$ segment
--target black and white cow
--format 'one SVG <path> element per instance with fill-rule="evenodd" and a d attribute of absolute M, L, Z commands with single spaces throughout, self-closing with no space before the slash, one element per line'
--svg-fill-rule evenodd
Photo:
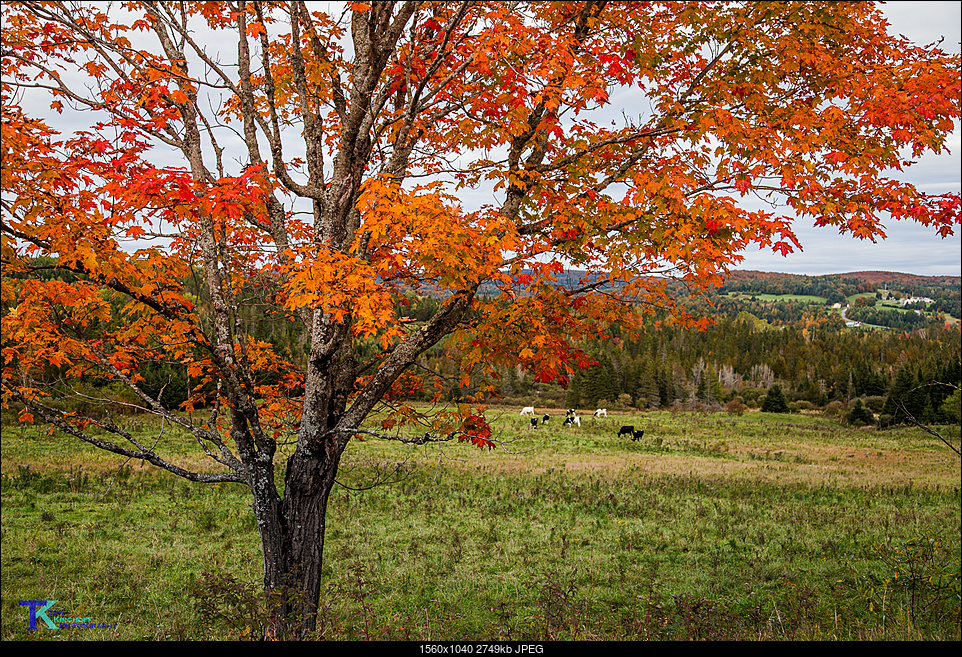
<path fill-rule="evenodd" d="M 632 440 L 635 441 L 643 439 L 644 434 L 644 430 L 635 430 L 634 432 L 633 430 L 633 435 Z"/>

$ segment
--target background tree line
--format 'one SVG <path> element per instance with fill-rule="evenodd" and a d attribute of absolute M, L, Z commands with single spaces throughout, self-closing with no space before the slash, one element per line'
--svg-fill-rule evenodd
<path fill-rule="evenodd" d="M 714 322 L 704 332 L 685 329 L 654 315 L 633 338 L 612 332 L 609 339 L 586 345 L 595 362 L 587 369 L 576 368 L 566 388 L 556 383 L 537 383 L 531 373 L 517 367 L 501 369 L 496 392 L 488 401 L 553 408 L 606 406 L 614 409 L 721 408 L 733 403 L 759 409 L 775 385 L 791 410 L 820 409 L 840 413 L 851 408 L 856 398 L 883 423 L 904 423 L 906 410 L 920 422 L 959 423 L 958 400 L 949 388 L 934 383 L 960 383 L 960 326 L 934 322 L 913 312 L 850 308 L 848 318 L 895 328 L 887 331 L 848 331 L 838 314 L 823 306 L 799 301 L 746 301 L 720 295 L 708 302 L 691 300 L 687 310 L 712 315 Z M 235 320 L 245 325 L 251 337 L 271 343 L 278 354 L 293 361 L 306 357 L 306 346 L 292 319 L 272 302 L 269 287 L 251 284 Z M 482 392 L 481 378 L 476 373 L 467 387 L 461 382 L 459 356 L 446 340 L 425 352 L 417 367 L 434 374 L 435 389 L 412 389 L 407 396 L 414 401 L 441 397 L 452 400 Z M 172 409 L 184 403 L 201 383 L 192 379 L 183 363 L 156 361 L 142 367 L 143 388 Z M 766 294 L 814 294 L 826 291 L 799 276 L 775 275 L 769 279 L 738 279 L 730 286 Z M 94 377 L 65 381 L 52 368 L 44 374 L 65 405 L 93 413 L 80 394 L 85 386 L 104 388 L 108 382 Z M 437 312 L 441 300 L 409 294 L 398 299 L 399 313 L 414 327 Z M 73 281 L 75 274 L 58 268 L 52 259 L 45 274 L 50 280 Z M 199 271 L 185 283 L 190 295 L 198 297 L 206 293 Z M 866 293 L 856 279 L 818 277 L 845 285 L 844 292 Z M 117 388 L 115 413 L 130 395 Z M 376 336 L 355 344 L 362 356 Z M 900 322 L 885 319 L 885 314 L 904 319 Z M 916 286 L 915 294 L 927 291 L 924 286 Z"/>
<path fill-rule="evenodd" d="M 604 405 L 645 409 L 681 407 L 719 408 L 734 401 L 758 408 L 771 387 L 778 385 L 792 409 L 823 409 L 842 413 L 858 398 L 885 423 L 899 422 L 905 419 L 897 404 L 901 398 L 916 420 L 934 423 L 958 423 L 958 412 L 946 403 L 953 389 L 929 384 L 940 382 L 958 385 L 962 377 L 960 366 L 960 328 L 935 325 L 916 332 L 823 330 L 807 328 L 800 323 L 774 328 L 745 317 L 738 318 L 722 317 L 704 332 L 693 332 L 670 326 L 648 327 L 637 339 L 613 341 L 591 345 L 597 364 L 576 372 L 563 398 L 565 405 L 587 409 Z M 528 401 L 539 395 L 538 387 L 514 371 L 505 372 L 502 393 Z M 553 401 L 549 390 L 541 388 L 540 397 Z"/>

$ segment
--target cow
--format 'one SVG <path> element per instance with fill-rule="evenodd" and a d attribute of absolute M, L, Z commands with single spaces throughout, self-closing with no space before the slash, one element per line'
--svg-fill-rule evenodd
<path fill-rule="evenodd" d="M 547 424 L 550 418 L 550 415 L 546 414 L 542 416 L 542 424 Z"/>
<path fill-rule="evenodd" d="M 573 415 L 566 417 L 563 423 L 563 426 L 568 426 L 577 425 L 579 428 L 581 425 L 580 417 Z"/>
<path fill-rule="evenodd" d="M 600 408 L 595 411 L 594 416 L 595 417 L 603 417 L 607 418 L 607 409 L 600 409 Z"/>
<path fill-rule="evenodd" d="M 525 407 L 520 411 L 520 416 L 534 416 L 534 407 Z"/>
<path fill-rule="evenodd" d="M 621 437 L 622 435 L 633 436 L 634 434 L 634 426 L 622 426 L 618 433 L 618 437 Z"/>
<path fill-rule="evenodd" d="M 533 429 L 537 429 L 538 426 L 538 422 L 537 418 L 531 418 L 530 423 L 530 427 Z"/>
<path fill-rule="evenodd" d="M 644 430 L 635 430 L 637 431 L 633 431 L 633 435 L 632 440 L 635 441 L 643 439 L 644 434 Z"/>
<path fill-rule="evenodd" d="M 576 409 L 568 409 L 566 413 L 566 417 L 574 417 L 576 413 Z"/>

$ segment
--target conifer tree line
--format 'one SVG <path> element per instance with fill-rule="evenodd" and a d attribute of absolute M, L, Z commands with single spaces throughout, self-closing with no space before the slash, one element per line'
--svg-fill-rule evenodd
<path fill-rule="evenodd" d="M 958 385 L 962 377 L 960 366 L 960 329 L 934 323 L 919 332 L 812 330 L 798 324 L 771 327 L 746 317 L 721 317 L 703 333 L 654 323 L 635 340 L 614 340 L 592 346 L 597 364 L 575 373 L 565 394 L 552 397 L 549 390 L 540 391 L 547 401 L 564 401 L 564 405 L 587 409 L 608 405 L 620 409 L 721 408 L 733 400 L 765 411 L 763 404 L 769 391 L 777 387 L 786 401 L 786 410 L 823 409 L 845 411 L 858 399 L 886 423 L 900 423 L 906 419 L 898 404 L 900 399 L 916 420 L 931 423 L 958 423 L 958 414 L 948 402 L 953 388 L 933 384 L 940 382 Z M 504 373 L 504 394 L 522 401 L 532 401 L 539 391 L 529 378 L 512 371 Z"/>

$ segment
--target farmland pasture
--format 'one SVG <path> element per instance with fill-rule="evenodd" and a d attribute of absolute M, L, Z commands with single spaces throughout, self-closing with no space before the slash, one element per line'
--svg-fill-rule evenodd
<path fill-rule="evenodd" d="M 743 292 L 734 292 L 729 295 L 734 298 L 738 298 L 747 299 L 752 298 L 759 301 L 768 302 L 796 302 L 814 304 L 826 304 L 826 298 L 814 295 L 790 294 L 780 294 L 758 293 L 755 294 Z"/>
<path fill-rule="evenodd" d="M 554 411 L 551 424 L 532 429 L 516 408 L 488 409 L 501 447 L 487 452 L 456 444 L 414 447 L 368 439 L 351 443 L 330 507 L 319 639 L 492 640 L 549 639 L 959 639 L 960 461 L 943 444 L 917 429 L 852 430 L 820 416 L 651 412 L 595 419 L 585 412 L 581 428 L 560 426 L 564 411 Z M 256 637 L 264 630 L 254 594 L 260 575 L 260 546 L 248 500 L 240 486 L 188 484 L 142 463 L 126 463 L 41 428 L 6 424 L 2 442 L 3 639 L 202 639 Z M 56 599 L 66 612 L 117 626 L 97 629 L 27 630 L 28 612 L 18 601 Z M 167 431 L 171 457 L 196 462 L 189 436 Z M 623 423 L 646 429 L 640 442 L 614 436 Z M 159 430 L 150 420 L 141 419 L 143 435 Z M 943 428 L 958 445 L 959 428 Z"/>

